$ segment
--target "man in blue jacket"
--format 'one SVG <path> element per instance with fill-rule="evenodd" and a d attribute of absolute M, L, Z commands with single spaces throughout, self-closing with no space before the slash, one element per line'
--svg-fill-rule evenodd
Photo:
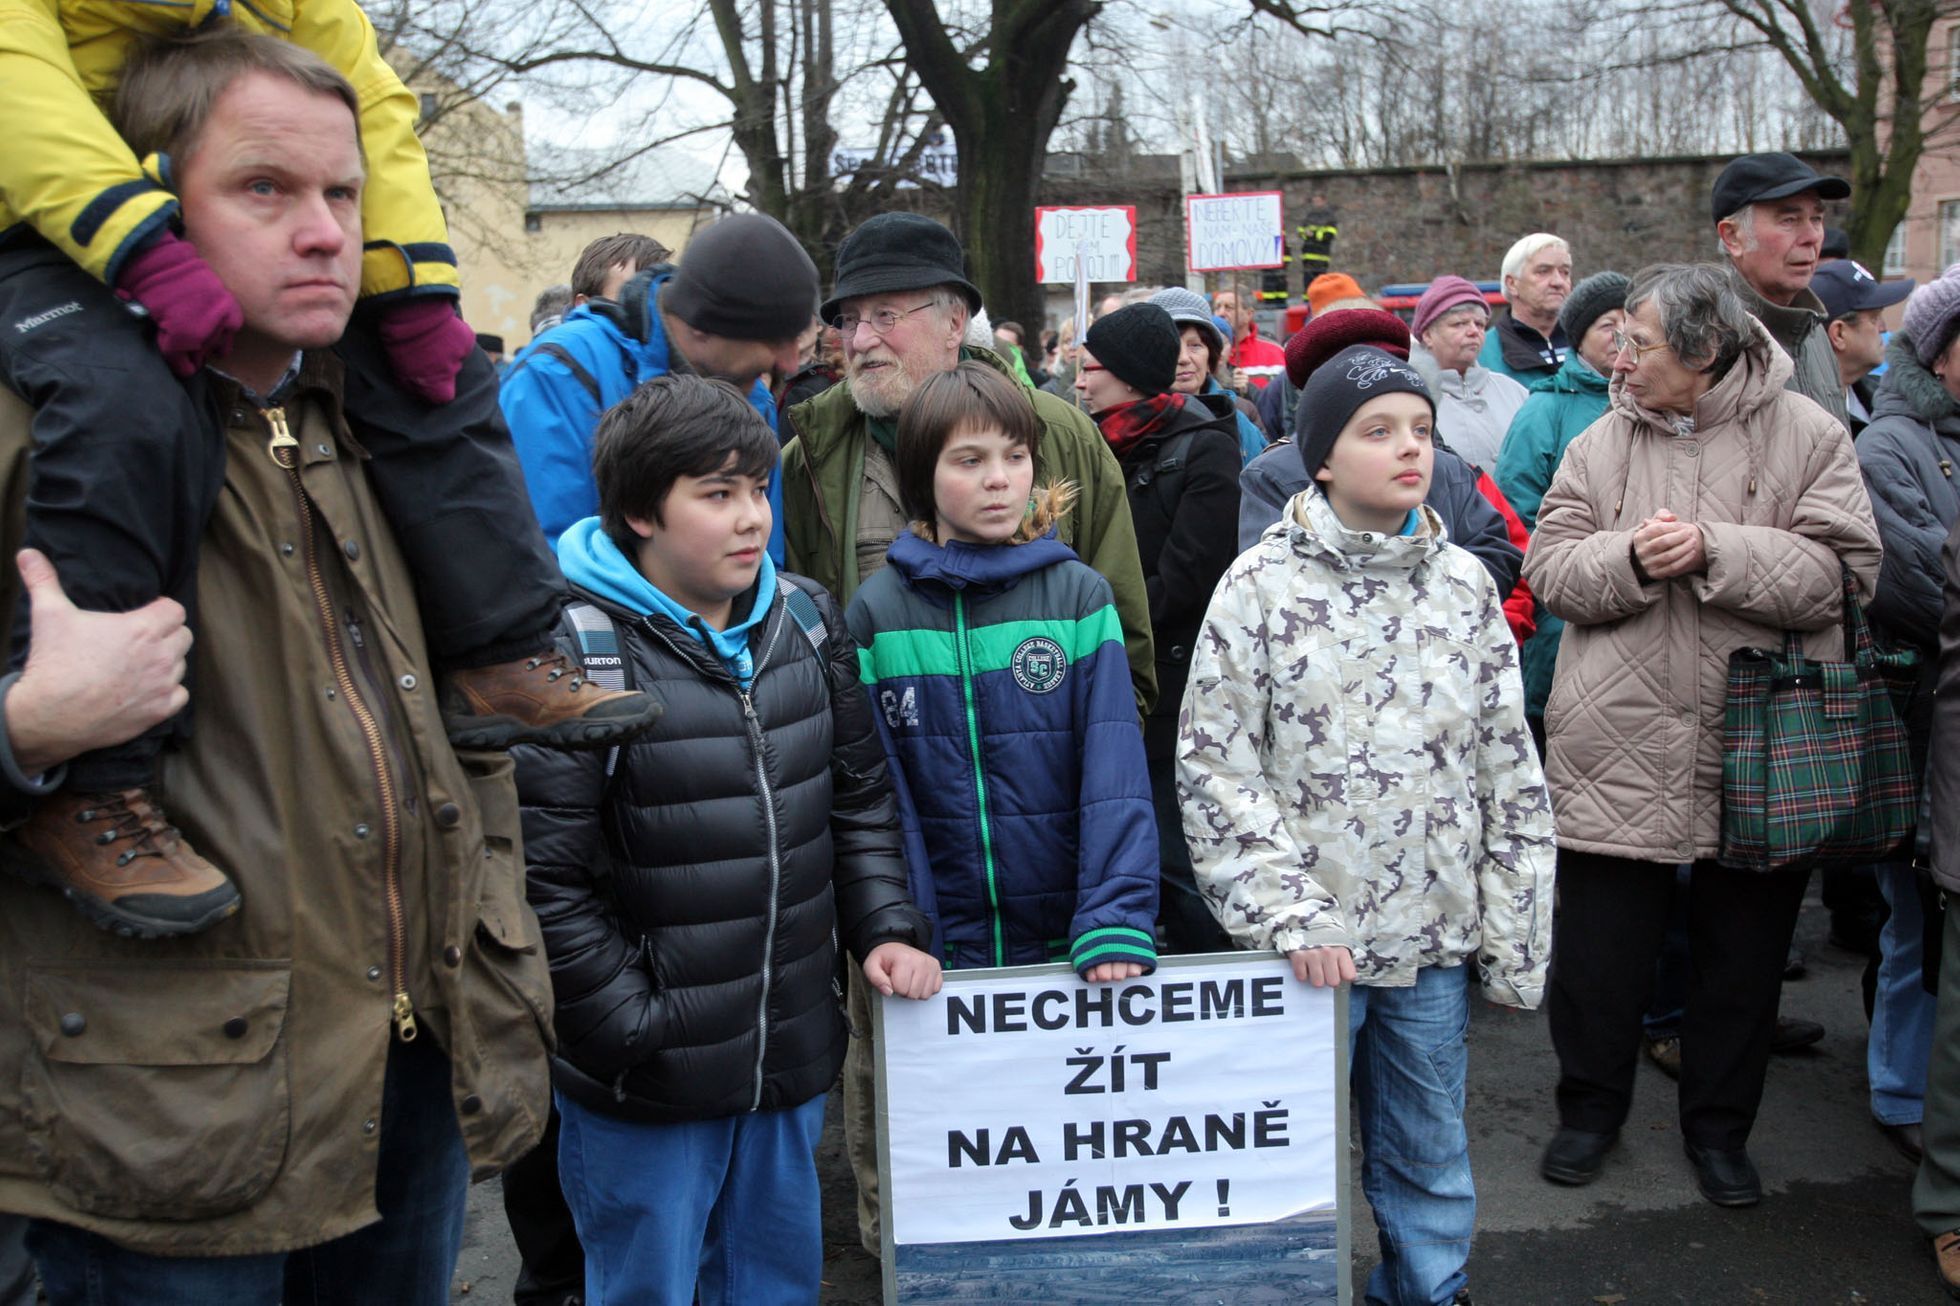
<path fill-rule="evenodd" d="M 538 338 L 504 380 L 500 396 L 533 504 L 547 538 L 555 543 L 567 527 L 597 512 L 597 492 L 590 464 L 591 441 L 601 414 L 639 386 L 663 374 L 697 374 L 725 380 L 747 391 L 752 404 L 775 430 L 778 416 L 763 374 L 795 371 L 798 337 L 811 323 L 820 290 L 816 268 L 795 238 L 775 220 L 755 213 L 721 218 L 689 242 L 680 269 L 665 264 L 641 270 L 623 286 L 617 302 L 594 298 L 568 312 L 561 323 Z M 768 549 L 773 560 L 783 561 L 780 485 L 771 482 L 771 502 L 776 514 Z"/>

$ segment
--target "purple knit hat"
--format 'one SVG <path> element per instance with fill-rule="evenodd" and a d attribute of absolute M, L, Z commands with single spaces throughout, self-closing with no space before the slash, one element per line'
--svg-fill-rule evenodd
<path fill-rule="evenodd" d="M 1452 309 L 1470 303 L 1488 306 L 1483 292 L 1467 279 L 1453 275 L 1444 275 L 1433 280 L 1415 305 L 1411 329 L 1411 336 L 1419 340 L 1428 327 Z"/>
<path fill-rule="evenodd" d="M 1960 262 L 1948 267 L 1939 277 L 1917 288 L 1906 301 L 1901 327 L 1911 340 L 1915 353 L 1922 365 L 1929 368 L 1950 343 L 1960 325 Z"/>

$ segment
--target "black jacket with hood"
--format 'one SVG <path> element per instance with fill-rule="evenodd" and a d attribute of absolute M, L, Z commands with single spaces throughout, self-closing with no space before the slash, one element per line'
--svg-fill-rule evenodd
<path fill-rule="evenodd" d="M 776 593 L 749 640 L 754 673 L 747 693 L 714 653 L 664 614 L 641 615 L 582 593 L 613 618 L 630 685 L 660 699 L 665 713 L 650 733 L 621 750 L 610 775 L 607 751 L 516 750 L 530 899 L 542 925 L 556 999 L 555 1086 L 597 1112 L 650 1121 L 701 1119 L 795 1107 L 827 1091 L 841 1067 L 846 1042 L 839 937 L 858 958 L 887 940 L 927 946 L 929 927 L 909 897 L 898 818 L 884 755 L 859 679 L 856 648 L 837 609 L 820 586 L 797 580 L 815 600 L 825 633 L 821 654 Z"/>
<path fill-rule="evenodd" d="M 1242 464 L 1235 406 L 1230 394 L 1184 395 L 1185 402 L 1163 430 L 1144 437 L 1120 457 L 1148 599 L 1155 654 L 1158 691 L 1156 705 L 1145 722 L 1146 755 L 1154 759 L 1172 756 L 1192 645 L 1218 580 L 1238 554 L 1239 478 Z"/>

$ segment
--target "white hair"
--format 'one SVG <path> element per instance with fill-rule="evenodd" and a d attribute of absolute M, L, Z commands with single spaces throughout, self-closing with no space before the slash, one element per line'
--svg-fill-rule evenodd
<path fill-rule="evenodd" d="M 996 348 L 993 329 L 985 310 L 981 309 L 973 314 L 966 324 L 963 342 L 966 346 L 990 349 Z M 935 292 L 934 304 L 943 309 L 947 307 L 939 301 Z M 964 298 L 960 296 L 960 304 L 964 306 Z"/>
<path fill-rule="evenodd" d="M 1759 244 L 1755 228 L 1754 211 L 1756 205 L 1752 202 L 1721 219 L 1721 223 L 1733 224 L 1742 243 L 1742 252 L 1747 253 L 1755 251 Z M 1729 252 L 1722 238 L 1719 222 L 1716 233 L 1718 247 L 1725 256 Z"/>
<path fill-rule="evenodd" d="M 1504 257 L 1501 266 L 1501 275 L 1506 278 L 1515 278 L 1521 275 L 1526 265 L 1535 254 L 1549 247 L 1554 247 L 1570 256 L 1569 244 L 1562 238 L 1552 233 L 1537 232 L 1525 236 L 1514 243 Z"/>

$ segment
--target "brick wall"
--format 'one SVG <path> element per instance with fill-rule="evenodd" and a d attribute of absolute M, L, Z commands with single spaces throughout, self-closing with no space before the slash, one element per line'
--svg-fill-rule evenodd
<path fill-rule="evenodd" d="M 1335 214 L 1340 230 L 1332 266 L 1353 276 L 1370 292 L 1389 282 L 1423 282 L 1448 271 L 1476 279 L 1497 279 L 1503 254 L 1518 237 L 1536 229 L 1555 232 L 1571 242 L 1577 277 L 1610 267 L 1628 273 L 1656 261 L 1705 261 L 1717 257 L 1708 195 L 1728 156 L 1615 161 L 1488 164 L 1350 172 L 1228 173 L 1227 191 L 1281 189 L 1289 233 L 1317 194 Z M 1143 156 L 1132 175 L 1047 180 L 1043 189 L 1043 203 L 1131 203 L 1138 208 L 1140 280 L 1184 284 L 1184 226 L 1175 180 L 1152 156 Z M 1820 172 L 1844 175 L 1845 155 L 1804 155 Z M 1296 265 L 1289 267 L 1289 288 L 1297 300 L 1300 281 Z M 1831 221 L 1841 218 L 1843 205 L 1829 205 Z"/>

